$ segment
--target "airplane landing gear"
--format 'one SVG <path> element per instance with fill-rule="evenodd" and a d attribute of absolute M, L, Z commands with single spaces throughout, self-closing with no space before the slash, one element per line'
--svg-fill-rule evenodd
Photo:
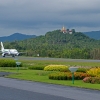
<path fill-rule="evenodd" d="M 15 57 L 14 53 L 12 56 L 13 57 Z"/>

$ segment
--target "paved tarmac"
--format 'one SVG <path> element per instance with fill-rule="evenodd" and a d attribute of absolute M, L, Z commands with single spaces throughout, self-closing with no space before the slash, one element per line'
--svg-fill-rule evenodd
<path fill-rule="evenodd" d="M 15 57 L 7 56 L 5 58 L 8 59 L 10 58 L 20 60 L 53 60 L 62 61 L 66 61 L 79 62 L 100 62 L 100 60 L 86 59 L 75 59 L 61 58 L 56 58 L 42 57 L 31 57 L 17 56 Z M 5 57 L 0 56 L 0 58 L 4 58 Z"/>
<path fill-rule="evenodd" d="M 22 60 L 22 59 L 25 60 L 51 60 L 62 61 L 66 61 L 79 62 L 100 62 L 100 60 L 86 59 L 75 59 L 61 58 L 56 58 L 42 57 L 27 57 L 20 56 L 16 57 L 17 59 Z"/>
<path fill-rule="evenodd" d="M 59 85 L 49 84 L 37 82 L 26 81 L 24 80 L 12 79 L 8 78 L 0 77 L 0 100 L 100 100 L 100 91 L 98 90 L 83 89 L 81 88 L 71 87 Z"/>

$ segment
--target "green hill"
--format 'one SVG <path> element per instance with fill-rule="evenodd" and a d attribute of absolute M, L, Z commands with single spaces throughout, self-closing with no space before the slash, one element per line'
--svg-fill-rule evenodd
<path fill-rule="evenodd" d="M 84 34 L 79 32 L 76 32 L 72 34 L 67 34 L 69 33 L 63 34 L 65 33 L 60 32 L 60 30 L 54 30 L 56 31 L 48 32 L 43 36 L 39 36 L 35 38 L 28 39 L 21 41 L 17 41 L 9 43 L 8 42 L 6 43 L 5 44 L 6 47 L 10 47 L 17 48 L 19 50 L 25 51 L 28 53 L 25 55 L 33 56 L 37 56 L 37 54 L 38 54 L 43 57 L 57 57 L 61 58 L 59 57 L 68 58 L 91 58 L 92 56 L 90 54 L 94 48 L 100 48 L 100 41 L 90 38 Z"/>
<path fill-rule="evenodd" d="M 94 43 L 97 42 L 95 39 L 92 39 L 85 35 L 79 32 L 78 32 L 71 34 L 66 34 L 68 33 L 64 34 L 61 32 L 59 31 L 61 30 L 59 30 L 55 31 L 46 33 L 45 38 L 48 42 L 48 44 L 52 44 L 56 45 L 60 46 L 58 45 L 66 46 L 68 48 L 76 48 L 74 47 L 79 48 L 94 47 L 95 46 Z"/>

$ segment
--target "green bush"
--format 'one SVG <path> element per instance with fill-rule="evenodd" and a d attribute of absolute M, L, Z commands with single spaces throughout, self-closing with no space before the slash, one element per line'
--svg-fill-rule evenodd
<path fill-rule="evenodd" d="M 83 80 L 83 82 L 88 83 L 96 84 L 100 84 L 100 77 L 85 77 Z"/>
<path fill-rule="evenodd" d="M 53 73 L 49 74 L 49 79 L 58 80 L 67 80 L 68 79 L 67 75 L 68 77 L 67 73 L 61 72 L 55 72 L 57 73 Z"/>
<path fill-rule="evenodd" d="M 15 60 L 11 59 L 0 59 L 0 67 L 15 67 L 16 65 Z"/>
<path fill-rule="evenodd" d="M 39 66 L 41 65 L 37 66 L 29 66 L 28 68 L 32 70 L 43 70 L 44 68 L 44 66 Z"/>
<path fill-rule="evenodd" d="M 69 71 L 68 66 L 64 65 L 49 65 L 45 67 L 44 70 L 47 71 L 61 71 L 62 72 Z"/>
<path fill-rule="evenodd" d="M 70 72 L 55 72 L 57 73 L 53 73 L 49 74 L 49 79 L 60 80 L 71 80 L 72 78 L 72 73 Z M 88 74 L 87 73 L 79 72 L 75 72 L 74 75 L 74 79 L 79 80 L 81 80 L 88 76 Z"/>
<path fill-rule="evenodd" d="M 86 73 L 87 69 L 85 68 L 78 68 L 76 72 L 82 72 Z"/>
<path fill-rule="evenodd" d="M 0 59 L 0 67 L 16 67 L 16 64 L 15 60 L 11 59 Z M 22 66 L 22 62 L 20 66 L 21 68 Z"/>

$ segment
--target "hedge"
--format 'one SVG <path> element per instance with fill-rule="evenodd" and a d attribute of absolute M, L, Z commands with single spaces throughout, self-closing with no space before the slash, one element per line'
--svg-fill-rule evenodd
<path fill-rule="evenodd" d="M 72 73 L 70 72 L 55 72 L 57 73 L 53 73 L 49 74 L 49 79 L 58 80 L 71 80 L 72 78 Z M 76 80 L 80 80 L 85 79 L 83 78 L 90 76 L 86 73 L 80 72 L 76 72 L 74 73 L 74 77 Z"/>
<path fill-rule="evenodd" d="M 39 64 L 39 66 L 37 65 L 35 66 L 29 66 L 28 69 L 35 70 L 43 70 L 44 68 L 44 66 L 40 66 Z"/>
<path fill-rule="evenodd" d="M 92 77 L 100 77 L 100 67 L 96 68 L 91 68 L 91 69 L 87 71 L 87 75 L 88 74 Z"/>
<path fill-rule="evenodd" d="M 64 65 L 49 65 L 45 67 L 44 70 L 47 71 L 61 71 L 66 72 L 64 71 L 69 71 L 68 66 Z"/>
<path fill-rule="evenodd" d="M 16 63 L 15 60 L 11 59 L 0 59 L 0 67 L 16 67 Z M 22 65 L 23 64 L 19 65 L 22 66 Z"/>

